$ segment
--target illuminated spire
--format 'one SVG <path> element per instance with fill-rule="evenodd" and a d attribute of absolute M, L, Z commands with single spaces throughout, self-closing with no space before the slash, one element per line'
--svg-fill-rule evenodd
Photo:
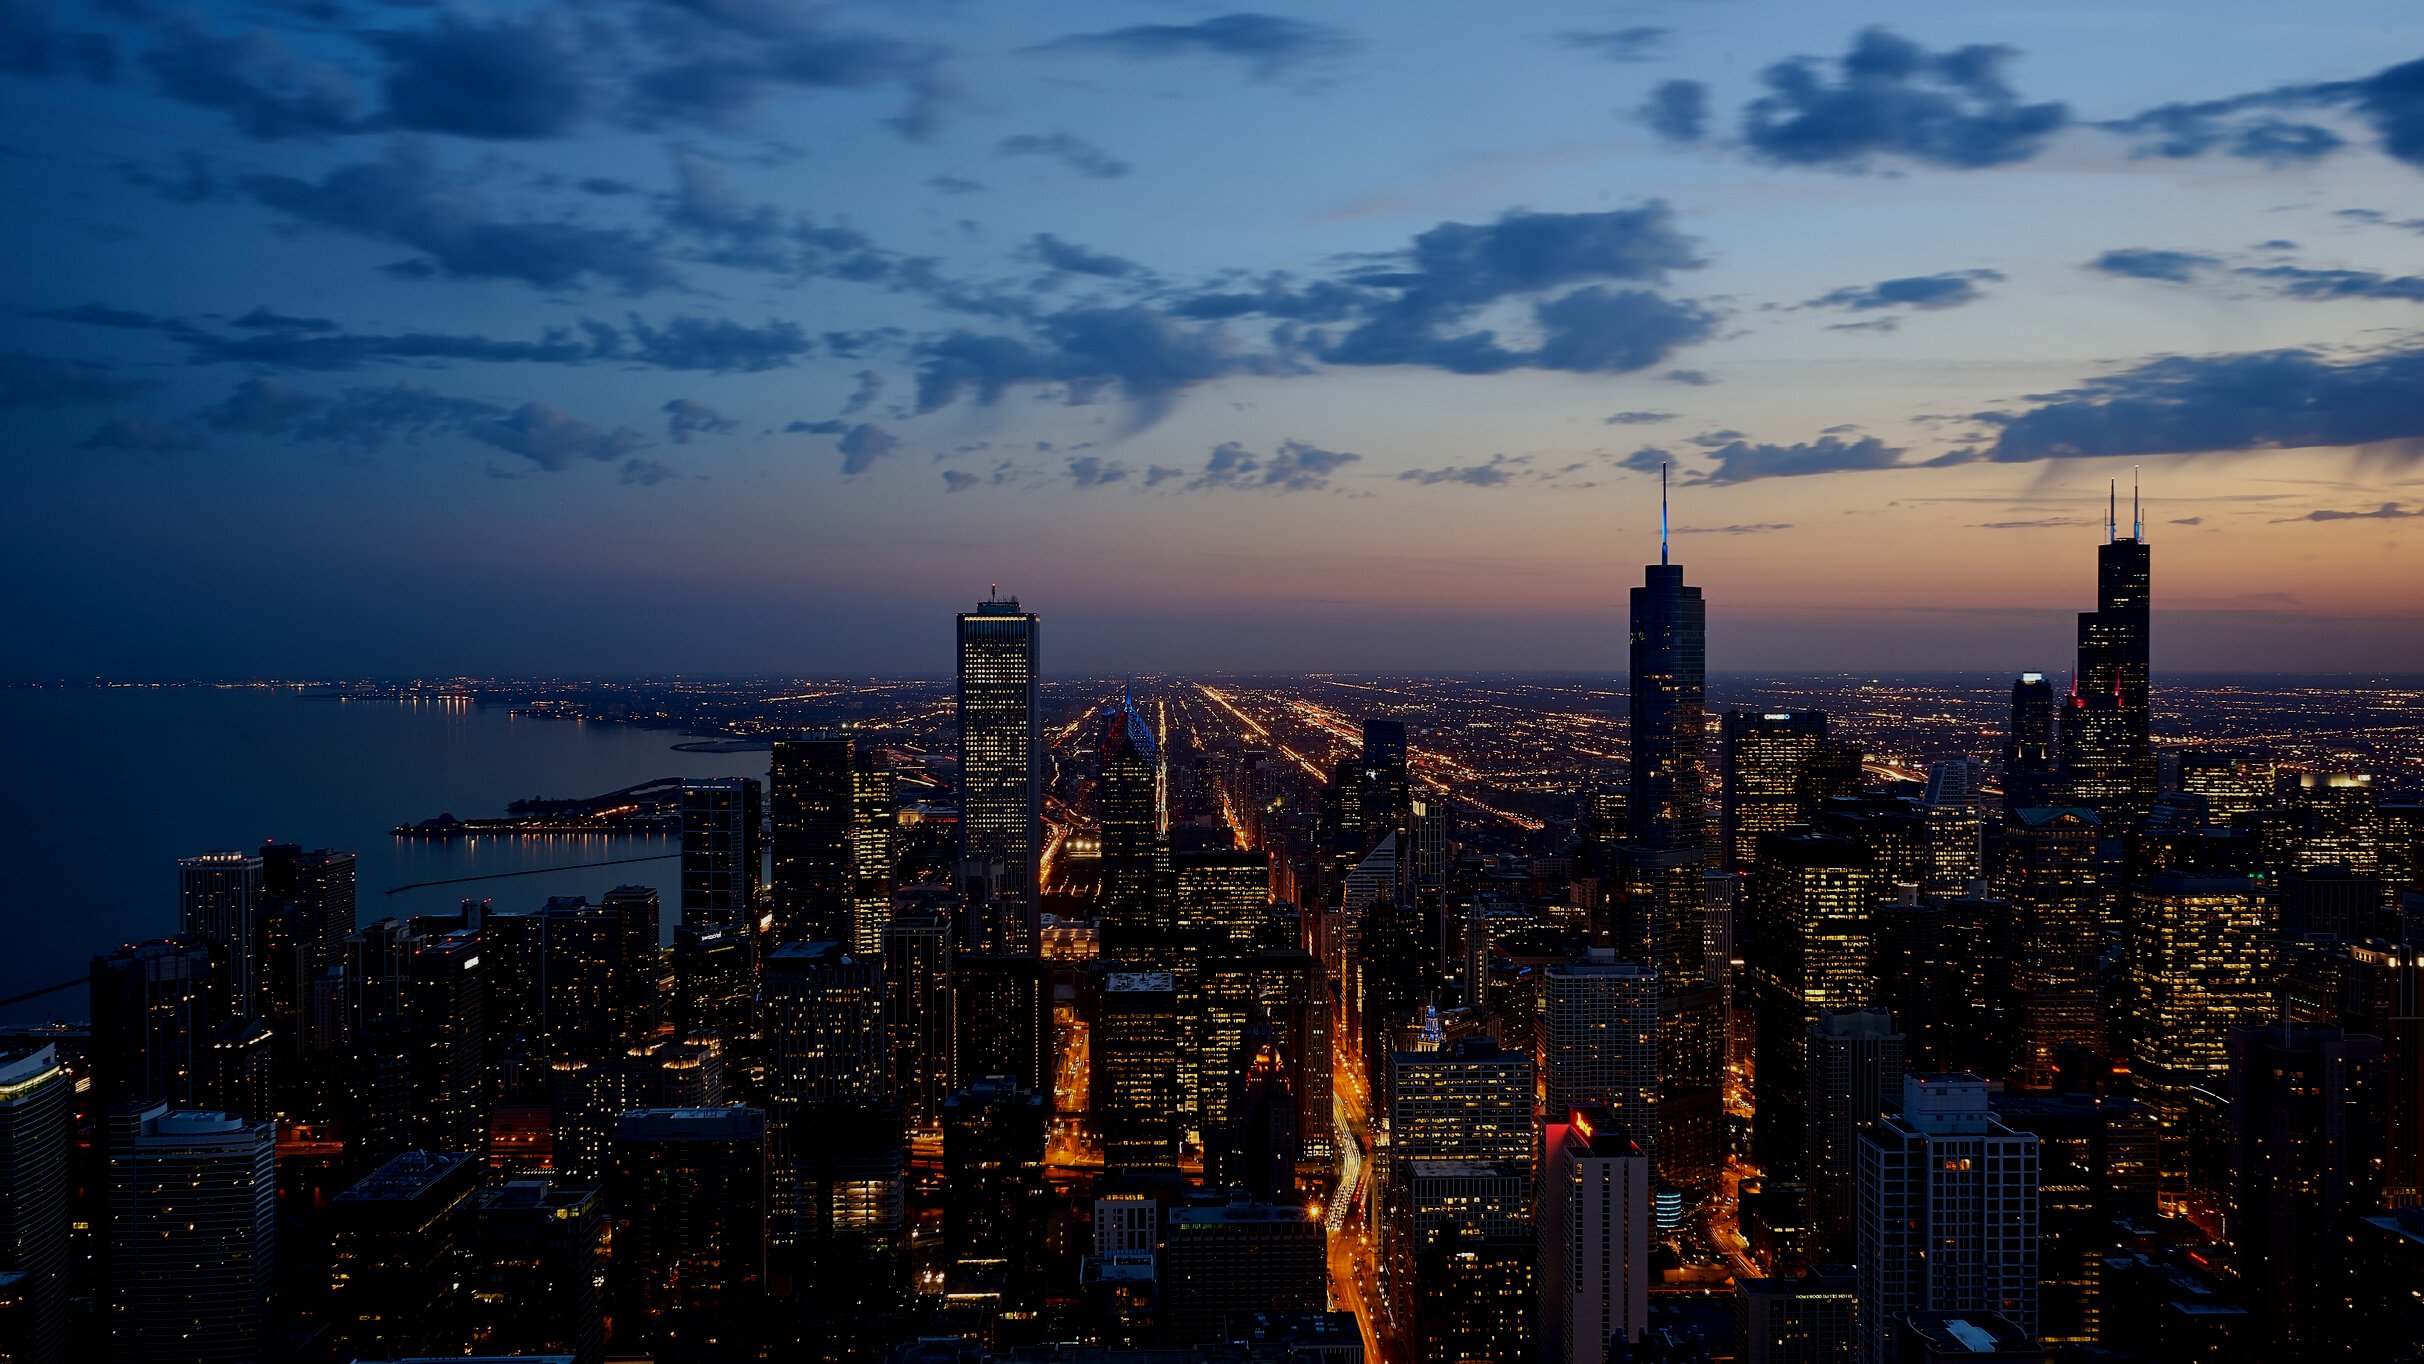
<path fill-rule="evenodd" d="M 2108 481 L 2108 515 L 2107 522 L 2108 544 L 2117 539 L 2117 479 Z"/>
<path fill-rule="evenodd" d="M 1661 461 L 1661 566 L 1669 563 L 1668 478 L 1668 461 Z"/>
<path fill-rule="evenodd" d="M 2133 540 L 2144 541 L 2143 520 L 2140 498 L 2138 466 L 2133 466 Z"/>

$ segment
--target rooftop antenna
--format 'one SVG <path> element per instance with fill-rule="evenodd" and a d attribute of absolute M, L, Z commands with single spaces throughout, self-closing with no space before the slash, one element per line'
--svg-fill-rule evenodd
<path fill-rule="evenodd" d="M 2107 522 L 2108 544 L 2117 538 L 2117 478 L 2108 482 L 2108 518 Z"/>
<path fill-rule="evenodd" d="M 2133 539 L 2143 541 L 2143 519 L 2140 501 L 2139 478 L 2139 466 L 2133 466 Z"/>
<path fill-rule="evenodd" d="M 1669 561 L 1668 477 L 1668 461 L 1661 461 L 1661 566 L 1667 565 Z"/>

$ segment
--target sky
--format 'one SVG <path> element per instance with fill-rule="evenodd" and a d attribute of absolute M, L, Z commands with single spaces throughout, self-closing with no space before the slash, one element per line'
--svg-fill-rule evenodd
<path fill-rule="evenodd" d="M 1712 669 L 2066 670 L 2115 481 L 2126 534 L 2134 479 L 2155 561 L 2157 670 L 2424 672 L 2424 10 L 2373 1 L 1812 5 L 1783 0 L 1228 7 L 1159 1 L 818 5 L 796 1 L 0 0 L 0 442 L 14 469 L 0 531 L 12 639 L 0 677 L 943 673 L 952 615 L 998 587 L 1043 614 L 1048 671 L 1623 669 L 1625 591 L 1657 553 L 1660 464 L 1672 478 L 1673 554 L 1710 600 Z"/>

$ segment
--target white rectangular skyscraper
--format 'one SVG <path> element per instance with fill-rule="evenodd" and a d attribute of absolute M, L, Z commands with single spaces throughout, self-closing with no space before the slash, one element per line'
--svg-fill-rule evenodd
<path fill-rule="evenodd" d="M 1651 1214 L 1650 1159 L 1624 1135 L 1607 1109 L 1581 1108 L 1546 1126 L 1546 1169 L 1541 1185 L 1539 1220 L 1539 1289 L 1542 1314 L 1539 1339 L 1544 1357 L 1558 1364 L 1602 1364 L 1616 1335 L 1634 1343 L 1647 1323 Z"/>

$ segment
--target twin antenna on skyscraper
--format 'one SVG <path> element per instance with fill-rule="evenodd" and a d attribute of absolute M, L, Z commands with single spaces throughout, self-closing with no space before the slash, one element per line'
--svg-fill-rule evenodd
<path fill-rule="evenodd" d="M 2139 466 L 2133 466 L 2133 540 L 2143 540 L 2143 520 L 2140 497 Z M 2117 477 L 2108 482 L 2108 543 L 2117 539 Z"/>

